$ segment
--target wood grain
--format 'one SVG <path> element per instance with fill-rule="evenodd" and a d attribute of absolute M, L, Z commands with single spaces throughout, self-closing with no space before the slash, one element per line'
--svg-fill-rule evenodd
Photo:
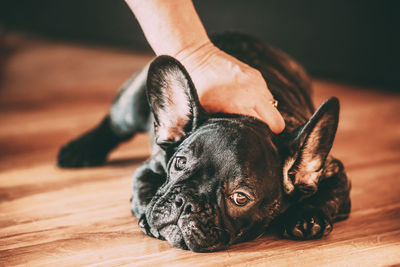
<path fill-rule="evenodd" d="M 321 240 L 302 242 L 283 240 L 271 232 L 254 241 L 235 245 L 226 251 L 202 254 L 177 249 L 164 242 L 146 236 L 137 228 L 137 219 L 131 216 L 129 208 L 130 175 L 149 154 L 148 140 L 145 135 L 137 136 L 133 141 L 123 145 L 111 155 L 107 165 L 98 168 L 67 170 L 58 169 L 55 165 L 57 150 L 63 143 L 95 125 L 105 113 L 118 87 L 135 71 L 145 64 L 153 56 L 95 47 L 87 47 L 55 42 L 42 41 L 10 34 L 3 40 L 1 53 L 0 120 L 0 266 L 118 266 L 123 265 L 156 266 L 172 265 L 177 266 L 294 266 L 387 266 L 400 264 L 400 188 L 399 184 L 400 140 L 400 95 L 319 80 L 314 81 L 316 105 L 331 95 L 339 96 L 341 103 L 341 121 L 332 153 L 342 160 L 352 181 L 352 212 L 349 219 L 335 224 L 332 234 Z"/>

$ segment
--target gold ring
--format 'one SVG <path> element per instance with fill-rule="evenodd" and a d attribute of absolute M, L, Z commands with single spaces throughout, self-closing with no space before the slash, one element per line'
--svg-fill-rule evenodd
<path fill-rule="evenodd" d="M 270 100 L 271 105 L 276 108 L 277 108 L 278 104 L 278 101 L 274 99 Z"/>

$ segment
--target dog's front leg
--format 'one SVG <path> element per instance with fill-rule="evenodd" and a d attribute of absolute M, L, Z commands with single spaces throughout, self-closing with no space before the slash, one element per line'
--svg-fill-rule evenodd
<path fill-rule="evenodd" d="M 327 159 L 327 161 L 321 177 L 322 178 L 318 186 L 318 191 L 313 195 L 294 205 L 283 214 L 280 221 L 281 230 L 284 237 L 301 240 L 314 239 L 319 238 L 328 234 L 332 231 L 332 224 L 336 221 L 347 218 L 350 211 L 350 200 L 349 196 L 351 185 L 345 173 L 342 163 L 338 160 L 331 157 Z"/>
<path fill-rule="evenodd" d="M 165 181 L 166 174 L 165 173 L 165 167 L 163 163 L 165 156 L 164 152 L 160 149 L 157 153 L 153 154 L 153 156 L 139 167 L 135 172 L 133 176 L 132 183 L 133 188 L 131 200 L 131 210 L 132 214 L 139 218 L 139 226 L 143 232 L 150 236 L 154 236 L 150 232 L 150 230 L 146 220 L 145 214 L 147 206 L 150 202 L 156 193 L 158 189 Z"/>
<path fill-rule="evenodd" d="M 150 112 L 145 91 L 145 83 L 147 76 L 147 67 L 146 67 L 127 81 L 121 88 L 118 94 L 115 98 L 109 112 L 101 122 L 93 129 L 70 141 L 60 149 L 58 156 L 58 166 L 64 168 L 73 168 L 104 165 L 108 154 L 121 143 L 130 139 L 137 133 L 144 132 L 148 130 L 150 118 Z"/>

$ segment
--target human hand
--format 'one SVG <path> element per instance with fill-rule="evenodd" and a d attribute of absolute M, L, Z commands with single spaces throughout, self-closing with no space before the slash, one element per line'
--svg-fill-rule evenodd
<path fill-rule="evenodd" d="M 265 81 L 259 71 L 238 60 L 222 51 L 210 43 L 207 43 L 199 47 L 186 49 L 181 51 L 175 56 L 185 67 L 189 73 L 197 90 L 200 102 L 205 109 L 211 113 L 221 112 L 239 114 L 251 116 L 265 122 L 276 135 L 284 130 L 285 123 L 280 113 L 272 103 L 273 97 L 269 90 Z"/>

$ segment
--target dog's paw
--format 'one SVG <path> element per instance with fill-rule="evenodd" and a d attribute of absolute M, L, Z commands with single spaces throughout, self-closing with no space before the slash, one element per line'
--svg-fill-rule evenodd
<path fill-rule="evenodd" d="M 139 228 L 143 231 L 142 232 L 149 236 L 154 237 L 152 233 L 150 232 L 150 228 L 147 222 L 147 220 L 145 216 L 145 214 L 141 215 L 143 216 L 140 216 L 138 223 Z"/>
<path fill-rule="evenodd" d="M 151 229 L 147 221 L 145 214 L 142 214 L 139 219 L 138 224 L 139 228 L 141 229 L 143 233 L 151 237 L 153 237 L 161 240 L 165 240 L 165 238 L 160 235 L 159 232 L 153 229 Z"/>
<path fill-rule="evenodd" d="M 320 238 L 329 234 L 332 230 L 332 225 L 331 221 L 320 209 L 312 208 L 292 208 L 287 211 L 283 216 L 282 224 L 281 229 L 283 237 L 291 239 L 302 240 L 307 240 Z"/>
<path fill-rule="evenodd" d="M 70 142 L 62 147 L 59 152 L 57 162 L 59 167 L 68 168 L 88 167 L 93 166 L 98 166 L 104 164 L 107 156 L 108 151 L 103 148 L 101 143 L 95 137 L 91 135 L 85 135 L 81 137 Z"/>
<path fill-rule="evenodd" d="M 136 193 L 134 190 L 134 193 L 131 197 L 130 202 L 130 206 L 132 215 L 140 219 L 142 218 L 143 214 L 145 214 L 146 209 L 146 205 L 141 205 L 139 199 L 138 201 L 138 197 L 135 193 Z"/>

